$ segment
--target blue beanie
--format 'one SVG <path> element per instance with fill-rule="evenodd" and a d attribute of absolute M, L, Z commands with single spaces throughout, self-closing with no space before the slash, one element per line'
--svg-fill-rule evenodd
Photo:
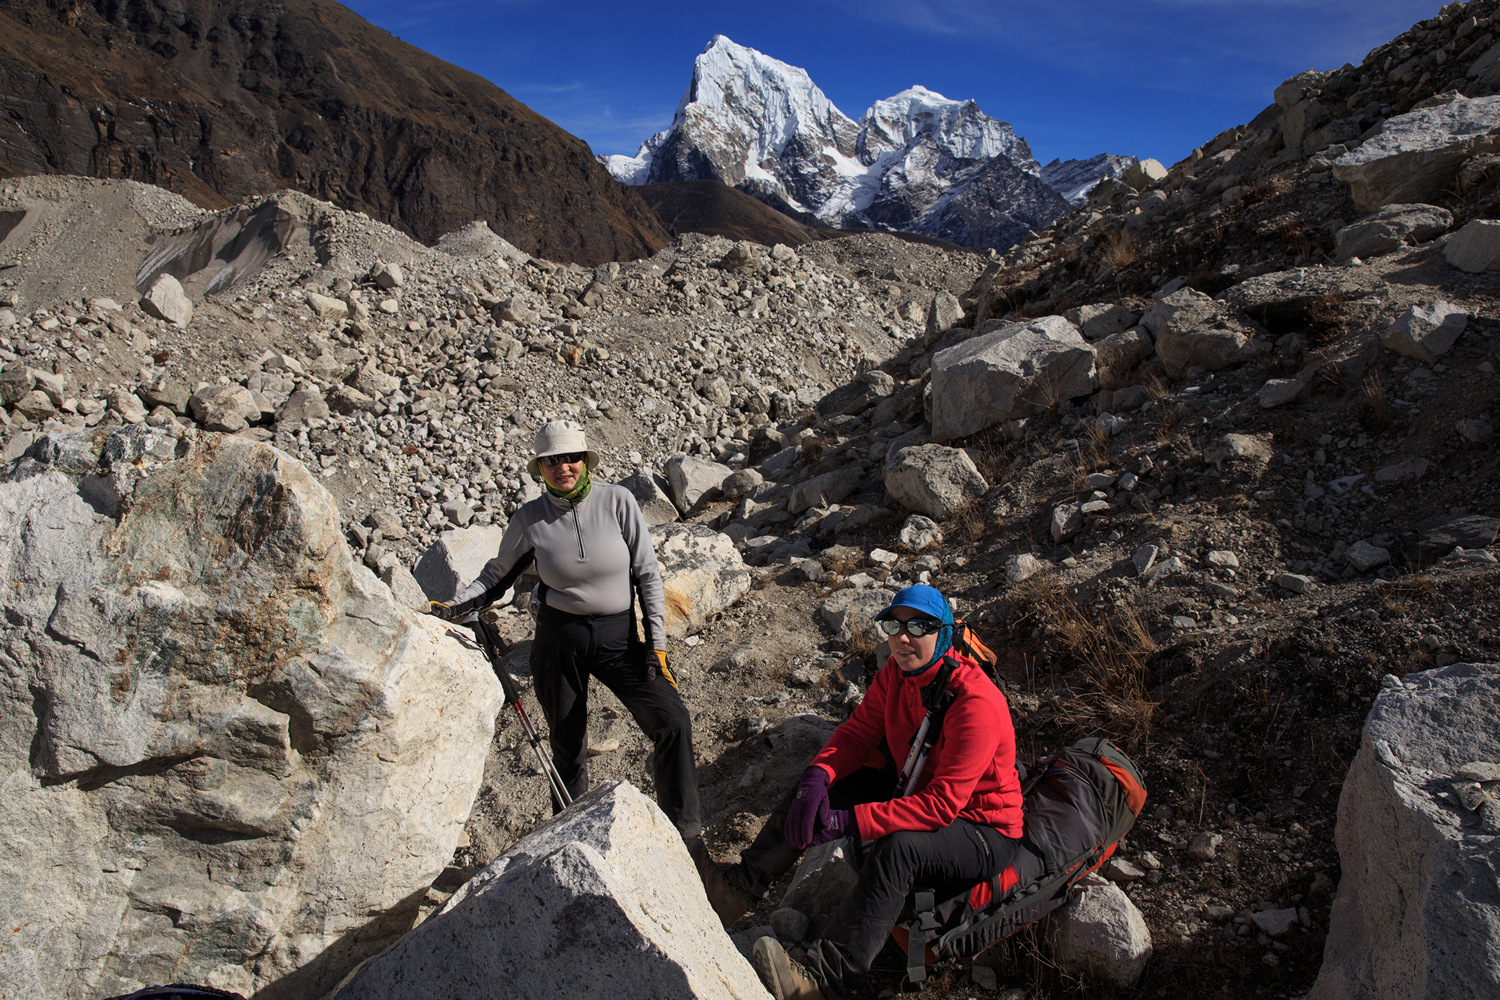
<path fill-rule="evenodd" d="M 945 627 L 939 630 L 933 656 L 923 668 L 910 676 L 924 672 L 941 659 L 952 647 L 953 626 L 955 621 L 948 600 L 935 588 L 928 585 L 914 585 L 897 592 L 887 607 L 875 617 L 877 621 L 893 618 L 893 609 L 901 607 L 909 608 L 943 623 Z"/>

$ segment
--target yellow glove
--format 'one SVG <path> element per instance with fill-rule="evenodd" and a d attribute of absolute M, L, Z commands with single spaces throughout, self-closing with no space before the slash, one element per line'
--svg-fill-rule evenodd
<path fill-rule="evenodd" d="M 661 676 L 676 690 L 678 690 L 678 685 L 673 674 L 668 667 L 667 656 L 664 650 L 658 649 L 654 650 L 658 663 Z"/>

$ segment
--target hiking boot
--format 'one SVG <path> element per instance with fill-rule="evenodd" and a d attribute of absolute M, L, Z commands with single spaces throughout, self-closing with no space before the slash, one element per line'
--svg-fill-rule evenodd
<path fill-rule="evenodd" d="M 758 896 L 751 892 L 741 865 L 715 862 L 700 838 L 688 842 L 688 847 L 710 903 L 724 927 L 729 927 L 747 912 L 754 908 Z"/>
<path fill-rule="evenodd" d="M 756 906 L 760 896 L 751 889 L 740 865 L 736 864 L 712 863 L 708 868 L 700 871 L 708 898 L 721 922 L 727 929 Z"/>
<path fill-rule="evenodd" d="M 753 945 L 751 963 L 764 985 L 776 1000 L 824 1000 L 824 996 L 815 980 L 805 968 L 791 959 L 777 939 L 769 935 L 756 940 Z"/>

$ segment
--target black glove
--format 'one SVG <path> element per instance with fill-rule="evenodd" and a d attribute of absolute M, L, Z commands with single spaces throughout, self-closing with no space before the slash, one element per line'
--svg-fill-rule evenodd
<path fill-rule="evenodd" d="M 452 622 L 458 617 L 453 608 L 443 602 L 433 601 L 429 601 L 428 608 L 428 613 L 445 621 Z"/>

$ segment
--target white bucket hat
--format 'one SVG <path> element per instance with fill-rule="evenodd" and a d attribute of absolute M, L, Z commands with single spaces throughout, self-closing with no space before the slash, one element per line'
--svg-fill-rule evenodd
<path fill-rule="evenodd" d="M 583 452 L 587 469 L 592 470 L 599 464 L 599 455 L 588 447 L 582 424 L 568 420 L 555 420 L 544 424 L 538 431 L 534 440 L 534 457 L 528 461 L 527 469 L 534 476 L 540 475 L 540 457 Z"/>

